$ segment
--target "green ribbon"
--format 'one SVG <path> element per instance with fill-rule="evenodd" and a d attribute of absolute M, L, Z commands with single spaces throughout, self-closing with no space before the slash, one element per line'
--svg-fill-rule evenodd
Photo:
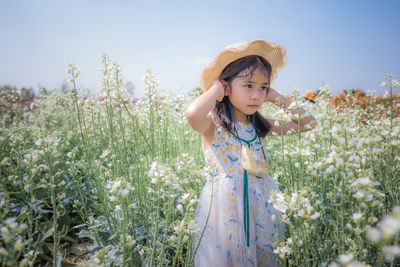
<path fill-rule="evenodd" d="M 244 170 L 244 226 L 247 242 L 247 247 L 249 247 L 249 210 L 248 191 L 248 181 L 247 170 Z"/>
<path fill-rule="evenodd" d="M 244 207 L 243 211 L 244 217 L 244 227 L 247 243 L 247 247 L 249 247 L 249 207 L 248 188 L 248 177 L 247 170 L 244 170 L 244 197 L 243 195 L 244 203 Z M 254 138 L 250 140 L 246 140 L 242 139 L 237 135 L 236 135 L 232 132 L 230 133 L 237 139 L 246 143 L 250 149 L 250 143 L 254 141 L 257 137 L 257 132 Z"/>

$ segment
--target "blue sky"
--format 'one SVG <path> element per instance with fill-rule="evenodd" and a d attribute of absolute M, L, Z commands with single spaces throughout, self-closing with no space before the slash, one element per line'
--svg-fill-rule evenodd
<path fill-rule="evenodd" d="M 279 73 L 272 87 L 284 93 L 290 93 L 296 86 L 302 92 L 319 89 L 322 82 L 330 86 L 333 93 L 352 88 L 371 90 L 382 93 L 385 89 L 379 86 L 387 73 L 393 73 L 400 79 L 399 20 L 400 1 L 338 0 L 314 1 L 310 0 L 296 1 L 283 0 L 247 1 L 136 1 L 72 0 L 66 1 L 45 0 L 1 1 L 0 34 L 0 49 L 1 53 L 0 68 L 0 85 L 8 84 L 19 87 L 34 87 L 43 86 L 49 89 L 61 86 L 69 77 L 66 71 L 68 64 L 77 64 L 82 71 L 78 84 L 94 93 L 98 92 L 101 79 L 100 57 L 104 52 L 121 65 L 125 82 L 132 82 L 135 86 L 135 95 L 143 96 L 143 77 L 146 69 L 150 69 L 160 82 L 159 89 L 186 93 L 199 85 L 199 75 L 208 62 L 224 47 L 234 42 L 264 39 L 281 44 L 285 47 L 288 59 L 287 64 Z"/>

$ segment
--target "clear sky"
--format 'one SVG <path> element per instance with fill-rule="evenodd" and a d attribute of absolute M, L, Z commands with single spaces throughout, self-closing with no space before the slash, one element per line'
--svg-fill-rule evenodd
<path fill-rule="evenodd" d="M 160 82 L 159 89 L 175 92 L 188 92 L 199 85 L 199 73 L 221 49 L 234 42 L 263 39 L 282 44 L 287 52 L 287 65 L 281 69 L 272 87 L 284 93 L 291 93 L 296 86 L 303 93 L 307 90 L 317 90 L 324 81 L 334 93 L 353 88 L 385 92 L 380 85 L 387 73 L 393 73 L 400 79 L 400 57 L 399 40 L 400 18 L 399 13 L 400 1 L 392 0 L 375 1 L 371 0 L 322 0 L 207 1 L 186 1 L 165 0 L 161 1 L 85 0 L 16 0 L 1 1 L 0 32 L 0 85 L 37 88 L 43 86 L 49 89 L 61 86 L 69 77 L 66 71 L 68 64 L 77 64 L 81 70 L 79 86 L 97 93 L 101 81 L 100 58 L 103 52 L 121 65 L 125 81 L 134 83 L 136 96 L 143 96 L 143 77 L 146 69 L 150 69 Z"/>

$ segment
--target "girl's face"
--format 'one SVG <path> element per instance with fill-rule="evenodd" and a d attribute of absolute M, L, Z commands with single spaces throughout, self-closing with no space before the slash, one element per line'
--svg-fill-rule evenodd
<path fill-rule="evenodd" d="M 264 103 L 265 97 L 269 87 L 269 77 L 258 69 L 256 69 L 252 76 L 242 77 L 243 72 L 238 75 L 238 77 L 234 78 L 231 84 L 231 90 L 226 93 L 229 97 L 234 109 L 235 119 L 243 122 L 247 122 L 247 115 L 254 114 L 263 103 Z"/>

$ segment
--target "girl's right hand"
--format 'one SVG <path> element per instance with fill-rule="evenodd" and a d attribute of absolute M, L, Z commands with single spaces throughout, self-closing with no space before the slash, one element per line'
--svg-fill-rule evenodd
<path fill-rule="evenodd" d="M 274 103 L 275 102 L 277 97 L 280 97 L 280 95 L 276 90 L 271 87 L 270 88 L 266 95 L 265 96 L 264 102 L 270 102 Z"/>
<path fill-rule="evenodd" d="M 222 101 L 225 95 L 225 92 L 223 84 L 219 80 L 215 80 L 212 85 L 211 88 L 211 89 L 215 87 L 217 88 L 213 90 L 218 90 L 219 94 L 218 92 L 217 100 L 220 102 Z"/>

